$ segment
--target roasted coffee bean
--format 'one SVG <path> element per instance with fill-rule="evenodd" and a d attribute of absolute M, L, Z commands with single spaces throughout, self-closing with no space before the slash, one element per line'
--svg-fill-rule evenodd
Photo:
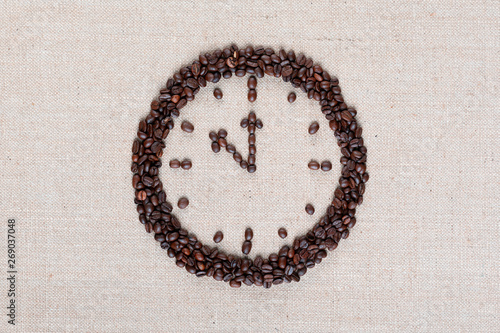
<path fill-rule="evenodd" d="M 249 122 L 247 118 L 243 118 L 240 124 L 240 125 L 242 128 L 246 128 L 249 124 Z"/>
<path fill-rule="evenodd" d="M 248 144 L 251 145 L 255 145 L 256 141 L 255 134 L 250 134 L 248 140 Z"/>
<path fill-rule="evenodd" d="M 223 129 L 220 129 L 218 132 L 218 137 L 221 138 L 226 138 L 227 136 L 227 131 Z"/>
<path fill-rule="evenodd" d="M 317 122 L 312 122 L 308 130 L 308 133 L 312 135 L 316 133 L 319 129 L 319 123 Z"/>
<path fill-rule="evenodd" d="M 194 128 L 194 127 L 190 122 L 186 121 L 184 121 L 183 123 L 182 121 L 181 128 L 182 130 L 189 133 L 193 132 Z"/>
<path fill-rule="evenodd" d="M 181 162 L 181 168 L 187 170 L 189 170 L 192 166 L 192 162 L 188 160 L 185 160 Z"/>
<path fill-rule="evenodd" d="M 232 153 L 230 154 L 234 154 L 236 151 L 236 149 L 234 145 L 228 144 L 227 144 L 226 148 L 227 152 Z"/>
<path fill-rule="evenodd" d="M 212 142 L 211 147 L 213 152 L 216 153 L 220 152 L 220 144 L 219 146 L 218 142 Z"/>
<path fill-rule="evenodd" d="M 332 165 L 330 161 L 323 161 L 321 164 L 321 169 L 324 171 L 330 171 L 332 167 Z"/>
<path fill-rule="evenodd" d="M 248 161 L 249 165 L 255 164 L 256 160 L 256 159 L 255 155 L 250 153 L 248 157 L 247 163 Z"/>
<path fill-rule="evenodd" d="M 280 237 L 283 239 L 287 237 L 287 232 L 285 228 L 280 228 L 278 231 L 279 238 Z"/>
<path fill-rule="evenodd" d="M 254 164 L 249 164 L 247 168 L 247 171 L 250 173 L 254 173 L 256 170 L 256 165 Z"/>
<path fill-rule="evenodd" d="M 236 152 L 233 155 L 233 159 L 238 163 L 242 162 L 242 157 L 240 153 Z"/>
<path fill-rule="evenodd" d="M 254 112 L 250 112 L 248 116 L 248 119 L 251 124 L 254 124 L 255 123 L 257 118 L 256 119 L 256 114 Z"/>
<path fill-rule="evenodd" d="M 242 247 L 242 253 L 246 255 L 250 253 L 252 246 L 252 245 L 251 241 L 244 241 Z"/>
<path fill-rule="evenodd" d="M 314 207 L 310 204 L 307 204 L 305 208 L 306 213 L 310 215 L 313 215 L 315 211 Z"/>
<path fill-rule="evenodd" d="M 256 89 L 257 84 L 257 80 L 254 76 L 250 76 L 247 83 L 249 89 Z"/>
<path fill-rule="evenodd" d="M 240 163 L 241 168 L 246 169 L 248 167 L 248 163 L 244 160 L 243 159 Z"/>
<path fill-rule="evenodd" d="M 227 146 L 227 142 L 225 138 L 221 137 L 222 138 L 219 138 L 217 142 L 220 145 L 218 146 L 225 147 Z"/>
<path fill-rule="evenodd" d="M 289 93 L 288 98 L 288 102 L 291 103 L 295 102 L 296 98 L 296 94 L 294 92 L 290 92 L 292 93 Z"/>
<path fill-rule="evenodd" d="M 221 99 L 223 96 L 223 95 L 222 91 L 218 88 L 216 88 L 213 93 L 215 98 L 217 99 Z"/>
<path fill-rule="evenodd" d="M 255 102 L 256 98 L 257 98 L 257 94 L 256 90 L 252 89 L 250 91 L 249 89 L 248 96 L 248 100 L 251 102 Z"/>
<path fill-rule="evenodd" d="M 256 119 L 255 124 L 255 126 L 259 129 L 261 129 L 263 126 L 263 124 L 261 120 L 260 119 Z"/>
<path fill-rule="evenodd" d="M 320 164 L 316 161 L 312 160 L 308 163 L 308 168 L 312 170 L 318 170 L 320 168 Z"/>
<path fill-rule="evenodd" d="M 218 136 L 215 132 L 211 131 L 209 134 L 209 137 L 212 142 L 214 142 L 218 140 Z"/>
<path fill-rule="evenodd" d="M 189 200 L 187 198 L 183 197 L 178 200 L 178 207 L 181 209 L 185 209 L 189 204 Z"/>
<path fill-rule="evenodd" d="M 214 236 L 213 239 L 215 243 L 220 243 L 223 239 L 223 233 L 221 231 L 217 231 Z"/>
<path fill-rule="evenodd" d="M 245 233 L 245 240 L 250 241 L 252 240 L 253 236 L 253 230 L 250 228 L 246 228 Z"/>

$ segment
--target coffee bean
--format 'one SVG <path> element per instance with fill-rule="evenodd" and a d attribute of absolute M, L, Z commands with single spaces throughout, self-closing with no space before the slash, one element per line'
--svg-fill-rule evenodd
<path fill-rule="evenodd" d="M 190 122 L 186 121 L 184 121 L 183 123 L 182 121 L 181 128 L 182 130 L 189 133 L 193 132 L 194 128 L 194 127 Z"/>
<path fill-rule="evenodd" d="M 255 134 L 250 134 L 248 140 L 249 145 L 255 145 L 256 141 Z"/>
<path fill-rule="evenodd" d="M 172 159 L 169 163 L 169 166 L 172 168 L 178 168 L 182 165 L 181 164 L 178 160 L 174 159 L 173 161 Z"/>
<path fill-rule="evenodd" d="M 227 144 L 226 148 L 227 152 L 232 153 L 230 154 L 234 154 L 236 151 L 236 149 L 234 145 L 228 144 Z"/>
<path fill-rule="evenodd" d="M 209 137 L 212 142 L 214 142 L 218 140 L 218 137 L 216 133 L 212 131 L 209 133 Z"/>
<path fill-rule="evenodd" d="M 220 144 L 219 146 L 218 142 L 212 142 L 211 147 L 213 152 L 216 153 L 220 152 Z"/>
<path fill-rule="evenodd" d="M 220 243 L 223 239 L 223 233 L 221 231 L 217 231 L 214 236 L 213 239 L 215 243 Z"/>
<path fill-rule="evenodd" d="M 221 99 L 223 96 L 222 92 L 219 88 L 215 88 L 213 93 L 215 98 L 217 99 Z"/>
<path fill-rule="evenodd" d="M 283 239 L 287 237 L 287 232 L 285 228 L 280 228 L 278 231 L 279 238 L 280 237 Z"/>
<path fill-rule="evenodd" d="M 323 161 L 321 164 L 321 169 L 324 171 L 330 171 L 332 167 L 332 165 L 330 161 Z"/>
<path fill-rule="evenodd" d="M 229 285 L 230 283 L 230 286 L 234 288 L 238 288 L 241 287 L 241 282 L 239 281 L 237 281 L 233 279 L 234 280 L 230 280 Z"/>
<path fill-rule="evenodd" d="M 146 199 L 147 196 L 146 191 L 139 191 L 136 196 L 138 200 L 142 201 Z"/>
<path fill-rule="evenodd" d="M 188 160 L 185 160 L 181 162 L 181 168 L 187 170 L 189 170 L 192 166 L 192 162 Z"/>
<path fill-rule="evenodd" d="M 252 240 L 253 236 L 253 230 L 250 228 L 246 228 L 245 233 L 245 240 L 250 241 Z"/>
<path fill-rule="evenodd" d="M 256 159 L 255 155 L 250 153 L 248 157 L 247 163 L 248 161 L 249 165 L 251 165 L 255 164 L 256 160 Z"/>
<path fill-rule="evenodd" d="M 233 155 L 233 159 L 237 162 L 239 163 L 242 162 L 242 157 L 240 153 L 236 152 Z"/>
<path fill-rule="evenodd" d="M 249 89 L 256 89 L 257 84 L 257 80 L 254 76 L 250 76 L 247 83 Z"/>
<path fill-rule="evenodd" d="M 221 138 L 226 138 L 227 136 L 227 131 L 223 129 L 220 129 L 218 132 L 218 137 Z"/>
<path fill-rule="evenodd" d="M 247 118 L 243 118 L 240 124 L 240 125 L 242 128 L 246 128 L 249 124 L 249 122 Z"/>
<path fill-rule="evenodd" d="M 314 207 L 310 204 L 307 204 L 305 208 L 306 213 L 310 215 L 313 215 L 315 211 Z"/>
<path fill-rule="evenodd" d="M 256 114 L 254 112 L 250 112 L 248 118 L 249 122 L 253 124 L 255 123 L 257 118 L 256 119 Z"/>
<path fill-rule="evenodd" d="M 255 124 L 255 126 L 259 129 L 261 129 L 263 126 L 263 124 L 261 120 L 260 119 L 256 119 Z"/>
<path fill-rule="evenodd" d="M 242 160 L 240 163 L 241 168 L 246 169 L 248 167 L 248 163 L 246 161 Z"/>
<path fill-rule="evenodd" d="M 318 170 L 320 168 L 320 164 L 316 161 L 312 160 L 308 163 L 308 168 L 312 170 Z"/>
<path fill-rule="evenodd" d="M 312 122 L 308 130 L 308 133 L 311 134 L 311 135 L 316 133 L 319 129 L 319 123 L 317 122 Z"/>
<path fill-rule="evenodd" d="M 252 89 L 250 91 L 249 89 L 248 96 L 248 100 L 251 102 L 255 102 L 256 98 L 257 98 L 257 94 L 256 90 Z"/>
<path fill-rule="evenodd" d="M 295 102 L 296 98 L 296 94 L 294 92 L 290 92 L 292 93 L 289 93 L 288 98 L 288 102 L 291 103 Z"/>
<path fill-rule="evenodd" d="M 242 247 L 242 253 L 246 255 L 250 253 L 252 246 L 252 245 L 251 241 L 244 241 Z"/>
<path fill-rule="evenodd" d="M 187 198 L 183 197 L 178 200 L 178 207 L 181 209 L 185 209 L 189 204 L 189 200 Z"/>
<path fill-rule="evenodd" d="M 227 146 L 227 142 L 226 139 L 221 137 L 217 142 L 221 147 L 225 147 Z"/>
<path fill-rule="evenodd" d="M 250 173 L 254 173 L 256 170 L 256 165 L 254 164 L 249 164 L 247 168 L 247 171 Z"/>

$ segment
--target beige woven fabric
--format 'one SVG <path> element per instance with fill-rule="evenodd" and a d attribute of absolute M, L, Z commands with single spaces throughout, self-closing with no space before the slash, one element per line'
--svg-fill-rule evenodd
<path fill-rule="evenodd" d="M 0 147 L 2 251 L 0 306 L 6 314 L 6 220 L 14 217 L 17 222 L 17 326 L 11 328 L 4 313 L 0 325 L 1 332 L 321 332 L 498 332 L 499 307 L 499 200 L 499 1 L 375 1 L 181 1 L 73 2 L 1 1 L 0 8 Z M 147 114 L 149 104 L 169 76 L 203 52 L 233 43 L 283 47 L 307 54 L 339 79 L 347 103 L 357 108 L 368 152 L 370 180 L 363 205 L 358 210 L 358 223 L 349 238 L 298 283 L 279 285 L 269 289 L 244 287 L 235 290 L 210 278 L 197 278 L 176 267 L 137 220 L 131 184 L 130 151 L 139 120 Z M 163 160 L 190 158 L 194 167 L 189 171 L 160 169 L 171 202 L 186 194 L 192 204 L 178 215 L 182 223 L 208 245 L 216 229 L 225 231 L 221 248 L 239 253 L 245 227 L 252 226 L 255 235 L 253 255 L 270 253 L 312 226 L 330 201 L 340 170 L 338 149 L 317 104 L 299 94 L 295 105 L 285 101 L 291 86 L 273 78 L 258 80 L 258 101 L 251 105 L 246 99 L 246 79 L 235 78 L 218 83 L 225 97 L 215 101 L 210 84 L 182 111 L 181 120 L 191 120 L 196 130 L 189 135 L 176 128 L 168 139 Z M 264 121 L 264 128 L 257 132 L 257 173 L 250 175 L 242 171 L 226 152 L 212 154 L 207 131 L 225 128 L 239 151 L 247 154 L 246 132 L 237 125 L 251 109 Z M 332 160 L 335 168 L 329 173 L 307 171 L 309 159 Z M 314 137 L 306 133 L 312 120 L 319 120 L 321 129 Z M 303 210 L 310 201 L 319 212 L 310 218 Z M 290 230 L 286 242 L 276 235 L 280 225 Z"/>

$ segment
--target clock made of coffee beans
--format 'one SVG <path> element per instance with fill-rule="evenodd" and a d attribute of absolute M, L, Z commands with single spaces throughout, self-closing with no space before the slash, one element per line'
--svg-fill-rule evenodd
<path fill-rule="evenodd" d="M 169 79 L 157 98 L 151 104 L 151 110 L 145 119 L 141 121 L 132 148 L 132 160 L 133 184 L 139 220 L 159 244 L 175 262 L 177 266 L 199 277 L 211 277 L 218 281 L 229 282 L 230 287 L 239 287 L 243 284 L 270 287 L 281 283 L 298 282 L 306 272 L 324 259 L 328 252 L 336 248 L 341 239 L 347 238 L 351 229 L 356 223 L 356 207 L 361 204 L 369 176 L 366 170 L 366 148 L 363 143 L 362 130 L 356 120 L 356 110 L 347 106 L 343 99 L 337 79 L 329 75 L 324 69 L 302 54 L 297 56 L 293 51 L 275 51 L 271 48 L 254 48 L 250 46 L 242 49 L 233 46 L 202 55 L 190 65 L 182 68 Z M 242 254 L 225 253 L 214 246 L 203 244 L 182 225 L 175 215 L 175 209 L 185 209 L 189 204 L 189 199 L 184 197 L 179 199 L 175 206 L 167 201 L 166 194 L 159 176 L 165 140 L 174 127 L 174 122 L 185 105 L 194 99 L 199 90 L 206 87 L 210 90 L 210 83 L 217 83 L 221 78 L 242 77 L 248 74 L 248 99 L 251 103 L 257 99 L 257 79 L 268 75 L 280 78 L 303 91 L 309 99 L 316 100 L 341 150 L 341 175 L 336 188 L 332 188 L 332 201 L 309 231 L 266 257 L 249 257 L 252 245 L 253 232 L 251 228 L 245 229 L 245 240 L 242 245 Z M 224 129 L 207 133 L 211 143 L 210 149 L 215 153 L 229 153 L 240 167 L 250 173 L 257 172 L 255 143 L 258 129 L 265 125 L 253 111 L 239 124 L 248 131 L 248 155 L 237 151 L 235 146 L 228 141 L 227 133 Z M 331 161 L 309 161 L 308 168 L 320 172 L 328 172 L 332 167 Z M 193 163 L 189 160 L 172 160 L 167 164 L 172 168 L 190 169 Z M 186 121 L 175 129 L 190 132 L 194 131 L 194 125 Z M 320 126 L 316 121 L 309 125 L 309 134 L 314 135 Z M 215 244 L 223 240 L 223 233 L 219 230 L 213 237 Z M 315 214 L 315 208 L 308 203 L 304 208 L 307 214 Z M 223 92 L 219 89 L 213 89 L 214 98 L 223 98 Z M 281 227 L 277 234 L 282 238 L 287 238 L 287 231 Z M 295 102 L 295 93 L 290 93 L 287 100 L 291 103 Z"/>

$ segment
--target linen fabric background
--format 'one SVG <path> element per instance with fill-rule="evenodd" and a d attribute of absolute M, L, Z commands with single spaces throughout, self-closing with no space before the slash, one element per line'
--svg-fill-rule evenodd
<path fill-rule="evenodd" d="M 3 274 L 7 271 L 7 219 L 16 218 L 17 253 L 17 325 L 12 328 L 2 314 L 1 332 L 499 332 L 499 199 L 499 1 L 375 1 L 1 1 L 0 6 L 0 159 Z M 264 288 L 242 286 L 236 290 L 211 278 L 197 278 L 176 267 L 138 221 L 131 183 L 131 147 L 140 120 L 147 115 L 150 102 L 173 73 L 205 52 L 233 44 L 270 46 L 306 54 L 338 78 L 347 104 L 356 108 L 368 151 L 368 171 L 371 177 L 351 236 L 299 282 Z M 251 226 L 255 233 L 252 254 L 268 254 L 314 225 L 331 200 L 340 172 L 340 152 L 318 105 L 299 92 L 296 104 L 288 104 L 285 96 L 294 88 L 275 78 L 258 79 L 258 102 L 249 104 L 245 77 L 228 79 L 204 89 L 183 110 L 167 142 L 163 160 L 190 158 L 194 167 L 188 171 L 161 168 L 161 176 L 171 203 L 186 194 L 192 204 L 177 214 L 183 225 L 209 245 L 216 229 L 226 234 L 219 248 L 239 254 L 245 227 Z M 226 152 L 212 154 L 207 132 L 225 127 L 238 150 L 247 156 L 247 133 L 238 124 L 251 109 L 264 121 L 264 129 L 257 131 L 257 172 L 251 175 L 241 170 Z M 305 167 L 310 159 L 333 161 L 332 172 L 312 172 Z M 180 120 L 189 119 L 196 127 L 192 135 L 179 131 Z M 1 278 L 2 312 L 6 313 L 8 284 Z M 306 130 L 314 119 L 320 122 L 320 131 L 313 137 Z M 310 218 L 303 210 L 308 201 L 316 205 L 317 213 Z M 281 225 L 289 229 L 289 237 L 282 241 L 276 234 Z M 217 85 L 225 95 L 216 101 L 211 94 Z"/>

